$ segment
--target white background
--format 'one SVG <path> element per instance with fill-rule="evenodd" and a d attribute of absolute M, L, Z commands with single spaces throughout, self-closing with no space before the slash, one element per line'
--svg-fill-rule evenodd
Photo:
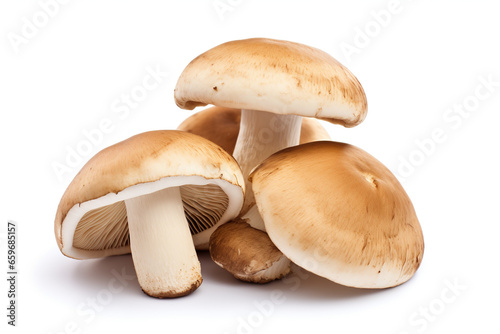
<path fill-rule="evenodd" d="M 493 1 L 337 1 L 251 1 L 247 0 L 195 1 L 71 1 L 54 8 L 54 1 L 3 1 L 0 8 L 1 207 L 1 268 L 6 274 L 6 226 L 9 219 L 19 223 L 19 243 L 18 328 L 6 326 L 7 285 L 4 278 L 1 285 L 2 332 L 61 333 L 155 332 L 252 333 L 409 333 L 498 332 L 498 288 L 499 180 L 500 69 L 499 10 Z M 193 112 L 177 109 L 172 96 L 176 80 L 187 63 L 199 54 L 225 41 L 251 37 L 266 37 L 295 41 L 317 47 L 333 55 L 353 72 L 364 86 L 369 104 L 368 118 L 359 127 L 348 129 L 324 123 L 332 138 L 360 146 L 388 166 L 400 179 L 415 205 L 424 233 L 426 246 L 422 266 L 410 281 L 398 287 L 380 291 L 366 291 L 344 287 L 300 271 L 286 280 L 264 285 L 243 284 L 213 264 L 207 254 L 200 254 L 204 283 L 189 297 L 170 300 L 157 300 L 143 295 L 134 277 L 112 295 L 107 287 L 115 272 L 134 273 L 130 256 L 84 261 L 71 260 L 60 253 L 53 234 L 53 220 L 60 197 L 75 174 L 91 156 L 107 146 L 143 131 L 174 128 Z M 128 114 L 115 112 L 123 95 L 138 89 L 150 68 L 169 73 Z M 107 118 L 113 125 L 74 166 L 58 177 L 52 166 L 65 163 L 69 150 L 84 147 L 85 133 L 97 128 Z M 40 3 L 50 3 L 48 16 Z M 438 142 L 429 142 L 437 132 Z"/>

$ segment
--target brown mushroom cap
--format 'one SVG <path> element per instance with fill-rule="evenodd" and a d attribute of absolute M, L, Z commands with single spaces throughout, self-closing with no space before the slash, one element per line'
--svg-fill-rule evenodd
<path fill-rule="evenodd" d="M 259 38 L 227 42 L 215 47 L 202 54 L 189 63 L 178 80 L 174 93 L 176 104 L 183 109 L 191 109 L 209 104 L 230 108 L 265 111 L 277 114 L 313 117 L 349 127 L 356 126 L 365 119 L 367 108 L 366 96 L 360 83 L 351 72 L 330 55 L 318 49 L 301 44 L 285 41 Z"/>
<path fill-rule="evenodd" d="M 290 260 L 285 257 L 276 247 L 271 241 L 265 232 L 253 228 L 247 223 L 241 220 L 237 220 L 220 226 L 210 237 L 210 246 L 209 251 L 214 262 L 231 273 L 237 278 L 244 281 L 256 283 L 266 283 L 284 276 L 290 272 Z"/>
<path fill-rule="evenodd" d="M 394 175 L 381 163 L 372 156 L 355 146 L 337 142 L 322 141 L 302 145 L 282 150 L 271 156 L 255 169 L 250 177 L 259 211 L 265 222 L 267 231 L 274 244 L 293 262 L 306 269 L 343 285 L 364 288 L 383 288 L 398 285 L 410 279 L 421 263 L 424 247 L 422 231 L 413 206 L 408 196 Z"/>
<path fill-rule="evenodd" d="M 232 154 L 234 150 L 240 127 L 241 110 L 237 109 L 214 106 L 203 110 L 194 114 L 183 121 L 176 129 L 195 134 L 210 140 L 225 149 L 228 153 Z M 329 140 L 330 136 L 323 126 L 317 120 L 310 118 L 303 118 L 301 127 L 300 144 L 321 140 Z"/>
<path fill-rule="evenodd" d="M 192 115 L 183 121 L 177 128 L 179 130 L 195 134 L 207 139 L 217 144 L 230 154 L 233 153 L 240 127 L 241 110 L 214 106 L 203 110 Z"/>
<path fill-rule="evenodd" d="M 323 140 L 331 140 L 330 136 L 326 130 L 321 124 L 318 120 L 311 118 L 302 118 L 302 123 L 301 127 L 300 140 L 299 144 L 303 144 L 305 143 Z"/>

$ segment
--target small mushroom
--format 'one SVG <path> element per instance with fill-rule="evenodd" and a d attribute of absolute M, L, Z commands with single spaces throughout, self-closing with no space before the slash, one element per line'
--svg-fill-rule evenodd
<path fill-rule="evenodd" d="M 64 255 L 78 259 L 86 259 L 131 253 L 140 285 L 146 294 L 160 298 L 183 296 L 193 291 L 201 284 L 202 279 L 195 247 L 207 249 L 210 235 L 218 226 L 234 218 L 241 211 L 244 195 L 244 184 L 240 168 L 232 157 L 217 145 L 201 137 L 181 131 L 152 131 L 137 135 L 103 150 L 94 156 L 82 169 L 68 187 L 60 202 L 55 219 L 55 233 L 58 246 Z"/>
<path fill-rule="evenodd" d="M 265 221 L 268 234 L 275 245 L 293 262 L 307 270 L 343 285 L 361 288 L 385 288 L 402 284 L 412 277 L 422 262 L 424 243 L 421 227 L 410 199 L 394 175 L 379 161 L 364 151 L 354 146 L 338 142 L 324 141 L 306 144 L 282 150 L 268 158 L 253 171 L 250 177 L 259 211 Z"/>
<path fill-rule="evenodd" d="M 281 278 L 290 272 L 290 260 L 274 245 L 265 232 L 252 228 L 249 224 L 242 220 L 236 220 L 220 226 L 212 235 L 210 239 L 210 254 L 215 263 L 234 275 L 238 279 L 249 282 L 258 283 L 266 283 Z"/>

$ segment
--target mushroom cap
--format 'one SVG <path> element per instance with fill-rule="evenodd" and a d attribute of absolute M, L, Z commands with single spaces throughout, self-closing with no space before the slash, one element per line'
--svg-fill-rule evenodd
<path fill-rule="evenodd" d="M 366 96 L 360 83 L 349 70 L 328 54 L 318 49 L 301 44 L 285 41 L 259 38 L 227 42 L 215 47 L 202 54 L 190 62 L 179 78 L 174 92 L 176 104 L 183 109 L 191 109 L 209 104 L 231 108 L 266 111 L 278 114 L 290 114 L 321 119 L 349 127 L 356 126 L 364 120 L 367 110 Z"/>
<path fill-rule="evenodd" d="M 227 108 L 215 106 L 203 110 L 192 115 L 183 121 L 177 128 L 179 130 L 195 134 L 207 139 L 217 144 L 230 154 L 233 153 L 240 127 L 241 114 L 241 110 L 237 109 Z"/>
<path fill-rule="evenodd" d="M 217 145 L 197 135 L 175 130 L 146 132 L 132 137 L 102 150 L 87 162 L 69 185 L 60 201 L 55 218 L 55 234 L 58 245 L 64 255 L 78 259 L 93 258 L 130 253 L 129 237 L 126 208 L 124 200 L 151 193 L 170 187 L 180 187 L 185 212 L 193 237 L 194 244 L 200 248 L 207 248 L 210 235 L 218 226 L 237 216 L 243 203 L 244 187 L 244 180 L 240 169 L 234 158 Z"/>
<path fill-rule="evenodd" d="M 282 150 L 271 156 L 255 169 L 250 176 L 257 205 L 271 240 L 294 263 L 314 273 L 346 286 L 365 288 L 383 288 L 398 285 L 410 279 L 421 263 L 424 247 L 422 231 L 413 206 L 408 196 L 396 178 L 382 163 L 361 149 L 345 143 L 322 141 L 302 145 Z"/>
<path fill-rule="evenodd" d="M 232 155 L 234 150 L 240 128 L 241 110 L 237 109 L 214 106 L 203 110 L 194 114 L 186 119 L 179 125 L 177 129 L 198 135 L 212 141 L 220 146 Z M 329 140 L 330 136 L 318 120 L 310 118 L 303 118 L 301 127 L 300 144 L 320 140 Z"/>
<path fill-rule="evenodd" d="M 315 119 L 311 118 L 303 118 L 302 120 L 300 138 L 299 144 L 302 144 L 315 141 L 326 140 L 331 140 L 330 136 L 326 130 L 321 124 L 320 122 Z"/>
<path fill-rule="evenodd" d="M 281 278 L 290 272 L 290 260 L 284 256 L 282 252 L 274 245 L 265 232 L 253 228 L 243 220 L 236 220 L 227 223 L 219 227 L 210 237 L 210 255 L 214 262 L 231 273 L 237 278 L 244 281 L 256 283 L 266 283 Z"/>

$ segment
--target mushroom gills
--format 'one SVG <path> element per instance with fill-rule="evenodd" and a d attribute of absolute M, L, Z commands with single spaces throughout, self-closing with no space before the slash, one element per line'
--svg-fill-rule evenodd
<path fill-rule="evenodd" d="M 73 247 L 86 250 L 100 250 L 123 247 L 130 244 L 128 224 L 126 207 L 124 202 L 120 201 L 110 205 L 91 210 L 85 213 L 76 227 L 73 239 Z"/>
<path fill-rule="evenodd" d="M 212 227 L 220 220 L 229 204 L 229 199 L 227 195 L 219 186 L 212 184 L 208 184 L 206 185 L 185 185 L 180 188 L 186 217 L 189 223 L 189 227 L 192 235 L 194 235 Z"/>
<path fill-rule="evenodd" d="M 124 201 L 120 201 L 106 206 L 91 210 L 84 214 L 76 228 L 73 240 L 73 247 L 85 250 L 101 250 L 128 246 L 130 242 L 127 212 Z M 212 227 L 220 220 L 228 206 L 229 200 L 228 195 L 218 186 L 214 184 L 207 184 L 205 185 L 185 185 L 180 187 L 181 195 L 186 216 L 191 234 L 195 235 L 207 229 Z"/>

